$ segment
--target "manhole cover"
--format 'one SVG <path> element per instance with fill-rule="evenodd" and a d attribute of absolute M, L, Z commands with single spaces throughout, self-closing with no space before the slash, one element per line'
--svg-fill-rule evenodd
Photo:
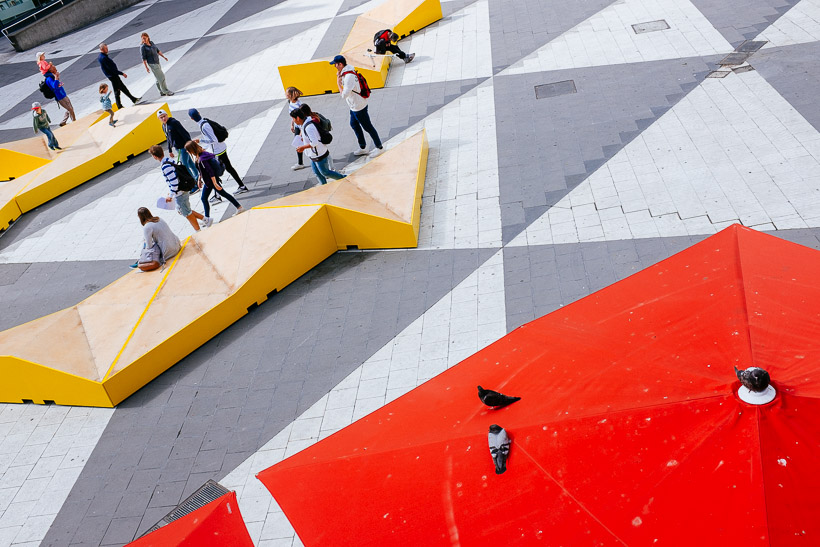
<path fill-rule="evenodd" d="M 208 480 L 207 482 L 173 510 L 164 517 L 156 524 L 146 531 L 143 536 L 156 530 L 196 510 L 221 497 L 230 491 L 213 480 Z"/>
<path fill-rule="evenodd" d="M 655 20 L 657 21 L 652 21 L 634 24 L 631 26 L 636 34 L 665 30 L 670 28 L 668 24 L 665 20 Z"/>
<path fill-rule="evenodd" d="M 731 71 L 714 71 L 709 73 L 706 77 L 709 78 L 723 78 L 727 76 L 727 75 L 731 73 Z"/>
<path fill-rule="evenodd" d="M 733 65 L 741 65 L 746 62 L 751 55 L 751 53 L 745 52 L 733 52 L 728 55 L 718 63 L 722 66 Z"/>
<path fill-rule="evenodd" d="M 756 52 L 762 48 L 768 41 L 758 41 L 746 40 L 737 47 L 735 51 L 738 52 L 748 53 L 752 53 Z"/>
<path fill-rule="evenodd" d="M 563 81 L 545 84 L 535 86 L 536 99 L 540 99 L 575 93 L 577 92 L 574 80 Z"/>

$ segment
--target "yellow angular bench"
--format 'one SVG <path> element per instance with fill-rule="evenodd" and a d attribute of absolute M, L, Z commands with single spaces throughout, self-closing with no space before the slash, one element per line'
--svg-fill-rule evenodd
<path fill-rule="evenodd" d="M 388 0 L 373 9 L 357 17 L 353 27 L 339 53 L 364 76 L 372 89 L 383 88 L 386 84 L 387 75 L 392 55 L 382 56 L 368 54 L 368 49 L 374 49 L 373 36 L 380 30 L 389 28 L 403 38 L 441 19 L 443 15 L 440 0 Z M 306 63 L 279 66 L 279 71 L 284 90 L 292 86 L 297 88 L 307 95 L 314 95 L 338 92 L 336 69 L 329 64 L 332 57 L 315 59 Z"/>
<path fill-rule="evenodd" d="M 131 272 L 74 306 L 0 333 L 0 402 L 26 402 L 113 407 L 246 314 L 249 308 L 263 302 L 341 248 L 413 248 L 418 242 L 421 201 L 427 161 L 427 140 L 423 129 L 344 179 L 264 204 L 187 238 L 180 253 L 161 271 L 146 273 Z"/>
<path fill-rule="evenodd" d="M 0 175 L 7 180 L 0 183 L 0 232 L 23 214 L 103 173 L 165 139 L 161 123 L 156 117 L 156 111 L 162 108 L 168 110 L 167 104 L 136 105 L 116 112 L 117 126 L 112 128 L 105 121 L 109 116 L 101 111 L 87 116 L 54 131 L 63 151 L 52 152 L 46 147 L 42 136 L 0 145 Z"/>

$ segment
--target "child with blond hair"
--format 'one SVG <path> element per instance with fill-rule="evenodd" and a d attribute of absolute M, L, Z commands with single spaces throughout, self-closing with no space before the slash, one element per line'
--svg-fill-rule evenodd
<path fill-rule="evenodd" d="M 100 97 L 99 99 L 103 110 L 109 114 L 109 125 L 114 127 L 116 122 L 114 119 L 114 113 L 110 96 L 111 92 L 108 87 L 107 83 L 100 83 L 99 88 Z"/>

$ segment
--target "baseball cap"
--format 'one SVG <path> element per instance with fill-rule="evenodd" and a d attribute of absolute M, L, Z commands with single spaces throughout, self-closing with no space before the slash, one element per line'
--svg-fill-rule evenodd
<path fill-rule="evenodd" d="M 165 110 L 161 109 L 159 110 L 158 110 L 156 114 L 158 118 L 163 115 L 167 115 L 167 113 Z"/>
<path fill-rule="evenodd" d="M 39 61 L 41 57 L 45 56 L 45 52 L 41 51 L 40 51 L 36 53 L 36 61 Z"/>
<path fill-rule="evenodd" d="M 33 104 L 32 102 L 32 106 L 31 110 L 34 110 L 38 108 L 41 108 L 41 104 L 38 102 L 34 102 Z"/>
<path fill-rule="evenodd" d="M 333 65 L 334 65 L 338 63 L 342 63 L 346 64 L 346 60 L 344 56 L 340 55 L 338 55 L 333 58 L 333 60 L 328 64 Z"/>

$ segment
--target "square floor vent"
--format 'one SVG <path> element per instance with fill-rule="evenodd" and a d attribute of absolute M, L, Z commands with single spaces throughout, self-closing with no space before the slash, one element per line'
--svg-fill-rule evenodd
<path fill-rule="evenodd" d="M 201 487 L 153 526 L 144 533 L 143 536 L 152 532 L 194 511 L 230 492 L 229 490 L 213 480 L 209 480 Z"/>
<path fill-rule="evenodd" d="M 636 34 L 639 34 L 664 30 L 671 28 L 665 20 L 655 20 L 657 21 L 652 21 L 634 24 L 631 26 Z"/>
<path fill-rule="evenodd" d="M 567 81 L 554 82 L 535 86 L 535 91 L 536 99 L 543 99 L 563 95 L 576 93 L 577 92 L 574 80 L 565 80 Z"/>

